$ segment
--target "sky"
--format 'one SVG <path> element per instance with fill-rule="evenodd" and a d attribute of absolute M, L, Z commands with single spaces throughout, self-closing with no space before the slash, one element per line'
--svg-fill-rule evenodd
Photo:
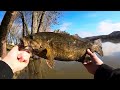
<path fill-rule="evenodd" d="M 5 11 L 0 11 L 0 24 L 2 20 L 5 13 Z"/>
<path fill-rule="evenodd" d="M 62 11 L 62 14 L 58 20 L 59 24 L 60 25 L 56 25 L 52 26 L 52 30 L 60 29 L 61 31 L 65 31 L 73 35 L 73 34 L 77 34 L 81 37 L 86 37 L 100 35 L 105 35 L 109 34 L 114 31 L 120 31 L 120 11 Z M 4 11 L 0 11 L 0 23 L 3 18 L 5 12 Z"/>
<path fill-rule="evenodd" d="M 63 31 L 69 32 L 71 34 L 77 34 L 81 37 L 97 36 L 98 35 L 105 35 L 109 34 L 114 31 L 120 31 L 120 11 L 64 11 L 62 16 L 59 21 L 60 21 L 60 25 L 54 26 L 53 29 L 59 29 Z"/>

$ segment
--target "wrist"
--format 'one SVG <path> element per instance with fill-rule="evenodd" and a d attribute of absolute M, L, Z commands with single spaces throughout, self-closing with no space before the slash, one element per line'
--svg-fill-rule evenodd
<path fill-rule="evenodd" d="M 13 75 L 13 72 L 9 65 L 2 60 L 0 60 L 0 79 L 12 79 Z"/>
<path fill-rule="evenodd" d="M 1 60 L 4 62 L 12 69 L 13 73 L 15 72 L 13 66 L 11 62 L 9 62 L 9 61 L 5 56 L 5 58 Z"/>

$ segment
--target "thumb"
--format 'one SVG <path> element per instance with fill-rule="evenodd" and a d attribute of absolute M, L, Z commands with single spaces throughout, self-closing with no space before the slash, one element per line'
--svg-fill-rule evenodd
<path fill-rule="evenodd" d="M 18 71 L 23 70 L 26 66 L 27 68 L 28 62 L 23 62 L 17 61 L 19 62 L 18 65 L 20 67 L 16 68 L 15 72 Z"/>
<path fill-rule="evenodd" d="M 101 65 L 103 63 L 101 59 L 98 58 L 96 54 L 91 52 L 90 49 L 87 49 L 88 56 L 89 54 L 90 56 L 91 57 L 93 62 L 99 65 Z"/>
<path fill-rule="evenodd" d="M 16 56 L 18 53 L 18 46 L 17 45 L 13 47 L 7 55 L 9 57 L 16 57 Z"/>
<path fill-rule="evenodd" d="M 12 53 L 13 51 L 16 52 L 18 51 L 18 46 L 17 45 L 13 47 L 11 51 Z"/>

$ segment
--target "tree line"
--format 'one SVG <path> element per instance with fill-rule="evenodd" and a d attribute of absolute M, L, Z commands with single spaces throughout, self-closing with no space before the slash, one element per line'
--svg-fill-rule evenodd
<path fill-rule="evenodd" d="M 20 38 L 25 36 L 28 35 L 40 32 L 46 32 L 51 31 L 51 25 L 56 24 L 58 24 L 58 18 L 60 17 L 61 13 L 60 11 L 6 11 L 4 16 L 1 22 L 0 29 L 0 55 L 3 59 L 6 56 L 7 52 L 7 44 L 18 44 Z"/>

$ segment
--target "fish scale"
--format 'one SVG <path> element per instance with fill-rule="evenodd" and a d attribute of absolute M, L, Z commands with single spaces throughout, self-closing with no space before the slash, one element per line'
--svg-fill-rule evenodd
<path fill-rule="evenodd" d="M 79 39 L 74 37 L 73 35 L 61 33 L 47 32 L 41 32 L 31 35 L 26 36 L 22 38 L 21 39 L 21 45 L 24 47 L 30 46 L 32 48 L 31 53 L 32 51 L 32 55 L 36 55 L 40 57 L 45 58 L 47 63 L 50 68 L 53 68 L 54 66 L 54 60 L 67 61 L 73 61 L 84 62 L 84 61 L 86 54 L 86 50 L 89 48 L 92 52 L 96 52 L 97 53 L 101 56 L 103 56 L 102 46 L 101 41 L 100 39 L 92 41 L 86 39 L 80 38 Z"/>

